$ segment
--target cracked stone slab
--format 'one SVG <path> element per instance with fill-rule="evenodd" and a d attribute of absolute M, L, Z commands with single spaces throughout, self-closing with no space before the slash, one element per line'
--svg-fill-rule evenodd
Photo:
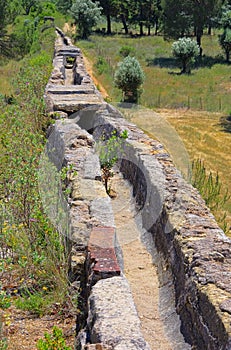
<path fill-rule="evenodd" d="M 90 209 L 91 216 L 95 218 L 102 226 L 106 226 L 115 227 L 113 211 L 112 210 L 111 204 L 111 200 L 108 196 L 104 198 L 97 198 L 93 200 L 91 204 Z"/>
<path fill-rule="evenodd" d="M 91 343 L 100 343 L 110 347 L 115 350 L 150 350 L 149 346 L 145 341 L 140 330 L 140 321 L 133 301 L 132 296 L 127 280 L 123 277 L 113 277 L 108 279 L 98 281 L 93 288 L 89 300 L 89 314 L 87 322 L 88 326 L 91 330 Z"/>

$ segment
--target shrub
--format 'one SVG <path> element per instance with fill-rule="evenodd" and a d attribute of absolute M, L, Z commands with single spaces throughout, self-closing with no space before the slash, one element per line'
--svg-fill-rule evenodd
<path fill-rule="evenodd" d="M 119 134 L 115 131 L 112 132 L 110 136 L 107 140 L 103 136 L 100 140 L 97 145 L 97 150 L 99 155 L 100 163 L 102 171 L 102 176 L 107 194 L 110 195 L 109 178 L 113 177 L 113 173 L 112 168 L 123 154 L 124 148 L 124 143 L 128 136 L 128 134 L 127 130 L 125 130 L 120 134 Z"/>
<path fill-rule="evenodd" d="M 231 46 L 231 30 L 230 28 L 226 28 L 223 33 L 219 36 L 219 42 L 226 55 L 226 62 L 229 62 L 230 58 Z"/>
<path fill-rule="evenodd" d="M 124 97 L 124 101 L 129 102 L 137 102 L 141 92 L 140 88 L 142 84 L 144 81 L 144 74 L 142 69 L 137 59 L 133 57 L 127 56 L 119 65 L 114 77 L 114 82 L 117 87 L 123 91 Z"/>
<path fill-rule="evenodd" d="M 100 19 L 101 13 L 101 7 L 98 6 L 98 2 L 95 2 L 95 3 L 90 0 L 85 0 L 84 2 L 81 0 L 75 0 L 69 12 L 74 19 L 76 23 L 78 26 L 80 37 L 84 39 L 87 39 L 91 32 L 93 27 L 97 24 Z"/>
<path fill-rule="evenodd" d="M 130 55 L 131 56 L 133 55 L 135 50 L 134 49 L 134 48 L 128 45 L 125 45 L 121 47 L 119 51 L 120 55 L 124 57 L 126 57 Z"/>
<path fill-rule="evenodd" d="M 175 41 L 172 45 L 172 50 L 173 56 L 175 56 L 178 60 L 182 68 L 181 73 L 188 73 L 188 75 L 191 71 L 191 66 L 194 62 L 196 57 L 199 56 L 200 50 L 200 49 L 196 41 L 189 38 L 180 38 L 179 40 Z"/>
<path fill-rule="evenodd" d="M 37 349 L 40 350 L 71 350 L 71 348 L 66 345 L 62 330 L 55 326 L 54 325 L 51 335 L 47 333 L 44 334 L 45 340 L 41 339 L 38 340 L 37 345 Z"/>
<path fill-rule="evenodd" d="M 107 64 L 106 60 L 101 56 L 99 56 L 95 65 L 95 68 L 96 66 L 98 72 L 100 75 L 107 70 L 108 67 Z"/>

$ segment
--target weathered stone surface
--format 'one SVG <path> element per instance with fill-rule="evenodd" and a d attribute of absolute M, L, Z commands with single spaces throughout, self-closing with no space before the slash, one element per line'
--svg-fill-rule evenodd
<path fill-rule="evenodd" d="M 125 128 L 129 131 L 128 145 L 128 153 L 125 152 L 125 159 L 121 164 L 121 170 L 126 178 L 133 184 L 133 192 L 141 212 L 143 227 L 150 231 L 153 237 L 153 243 L 166 260 L 166 267 L 171 274 L 174 282 L 175 290 L 176 306 L 182 322 L 182 331 L 187 342 L 194 346 L 198 350 L 208 349 L 213 350 L 222 349 L 226 350 L 231 349 L 231 317 L 229 311 L 229 304 L 224 299 L 230 299 L 231 291 L 231 240 L 225 236 L 196 190 L 184 181 L 167 154 L 163 152 L 163 147 L 156 141 L 151 140 L 133 125 L 121 120 L 119 113 L 109 107 L 103 107 L 97 114 L 95 125 L 99 125 L 95 132 L 95 137 L 99 139 L 101 134 L 116 130 L 120 132 Z M 157 162 L 157 166 L 151 161 L 153 156 Z"/>
<path fill-rule="evenodd" d="M 90 107 L 99 104 L 103 103 L 102 102 L 97 95 L 93 94 L 81 94 L 77 96 L 75 95 L 77 94 L 67 94 L 63 93 L 65 94 L 59 94 L 55 95 L 53 94 L 49 96 L 51 100 L 53 103 L 53 107 L 54 111 L 58 110 L 62 110 L 73 113 L 74 112 L 82 109 L 83 108 Z"/>
<path fill-rule="evenodd" d="M 84 178 L 86 179 L 90 179 L 101 180 L 101 170 L 100 165 L 99 158 L 97 154 L 92 154 L 92 153 L 86 158 L 84 166 Z"/>
<path fill-rule="evenodd" d="M 93 94 L 95 93 L 95 89 L 94 85 L 90 84 L 86 85 L 66 85 L 65 88 L 62 86 L 58 85 L 48 84 L 46 88 L 47 93 L 61 95 L 66 94 L 64 95 L 73 94 L 71 95 L 78 94 Z"/>
<path fill-rule="evenodd" d="M 72 194 L 71 196 L 74 201 L 79 200 L 85 200 L 92 201 L 96 198 L 108 198 L 108 197 L 105 191 L 105 187 L 103 186 L 102 182 L 94 180 L 86 179 L 82 179 L 79 177 L 77 177 L 72 186 Z"/>
<path fill-rule="evenodd" d="M 102 343 L 103 347 L 105 345 L 111 346 L 115 350 L 149 350 L 150 348 L 144 340 L 140 331 L 140 321 L 137 314 L 129 287 L 128 283 L 124 277 L 114 277 L 104 280 L 99 280 L 93 288 L 89 300 L 89 309 L 88 326 L 91 331 L 91 343 Z"/>
<path fill-rule="evenodd" d="M 97 198 L 92 201 L 90 207 L 90 212 L 92 216 L 94 216 L 99 223 L 99 225 L 105 226 L 109 226 L 113 227 L 115 226 L 114 222 L 114 218 L 110 202 L 111 200 L 108 196 L 104 198 Z"/>
<path fill-rule="evenodd" d="M 210 212 L 196 190 L 184 181 L 161 144 L 157 141 L 151 139 L 135 126 L 124 120 L 119 112 L 113 107 L 103 103 L 98 92 L 86 94 L 91 88 L 91 80 L 85 69 L 80 51 L 72 47 L 67 47 L 59 42 L 56 48 L 56 56 L 54 60 L 56 67 L 49 83 L 54 88 L 47 87 L 46 101 L 50 110 L 60 110 L 71 112 L 93 105 L 93 112 L 87 115 L 86 130 L 92 130 L 95 139 L 99 139 L 104 133 L 110 133 L 114 130 L 121 132 L 126 129 L 129 135 L 120 169 L 126 178 L 132 183 L 134 196 L 141 214 L 143 227 L 152 234 L 152 242 L 167 263 L 164 267 L 172 278 L 175 290 L 175 304 L 182 323 L 181 330 L 187 342 L 197 350 L 231 350 L 231 313 L 230 309 L 231 291 L 231 241 L 219 228 Z M 88 325 L 92 343 L 119 349 L 148 349 L 139 332 L 139 323 L 126 281 L 120 277 L 98 281 L 93 289 L 90 299 L 90 310 Z M 93 152 L 94 141 L 91 135 L 80 129 L 75 120 L 56 121 L 48 150 L 52 159 L 59 169 L 64 165 L 72 165 L 80 178 L 93 180 L 99 175 L 99 166 L 95 173 L 90 164 L 93 159 L 98 164 Z M 81 193 L 69 199 L 72 234 L 76 251 L 85 251 L 93 226 L 114 226 L 114 222 L 109 198 L 103 197 L 95 198 L 86 188 L 86 198 L 84 197 L 83 184 Z M 74 81 L 81 85 L 77 99 L 74 89 L 64 86 L 67 72 L 63 67 L 66 54 L 76 55 L 76 66 L 73 72 Z M 73 263 L 78 267 L 78 255 L 74 255 Z M 70 176 L 69 187 L 75 182 Z"/>

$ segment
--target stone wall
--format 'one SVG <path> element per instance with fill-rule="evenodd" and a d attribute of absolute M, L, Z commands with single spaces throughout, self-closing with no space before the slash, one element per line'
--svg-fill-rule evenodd
<path fill-rule="evenodd" d="M 196 190 L 181 177 L 162 145 L 145 135 L 133 125 L 130 124 L 123 119 L 119 112 L 110 106 L 108 106 L 97 113 L 95 117 L 96 138 L 103 133 L 109 132 L 114 128 L 120 132 L 125 129 L 129 131 L 129 137 L 121 165 L 121 170 L 124 175 L 132 184 L 142 218 L 142 226 L 151 233 L 154 245 L 165 259 L 165 268 L 171 272 L 175 289 L 176 309 L 181 319 L 182 326 L 181 330 L 187 342 L 193 345 L 195 349 L 231 349 L 231 265 L 231 241 L 218 226 L 213 216 Z"/>
<path fill-rule="evenodd" d="M 73 87 L 65 83 L 65 70 L 60 62 L 60 56 L 64 60 L 65 52 L 70 52 L 70 42 L 66 39 L 60 44 L 59 36 L 54 61 L 57 65 L 53 71 L 63 73 L 64 81 L 55 84 L 52 75 L 46 90 L 49 111 L 56 111 L 56 115 L 62 116 L 62 120 L 57 120 L 53 128 L 54 141 L 50 142 L 62 153 L 61 166 L 71 165 L 78 175 L 69 174 L 68 185 L 71 191 L 69 200 L 72 249 L 70 263 L 70 278 L 81 290 L 81 298 L 84 317 L 78 317 L 79 331 L 84 325 L 86 330 L 79 333 L 77 348 L 87 348 L 86 342 L 95 343 L 95 348 L 110 349 L 149 349 L 139 330 L 140 325 L 126 280 L 121 273 L 118 254 L 119 249 L 115 249 L 116 236 L 112 211 L 109 198 L 106 194 L 101 181 L 99 161 L 94 148 L 95 141 L 105 133 L 109 134 L 113 130 L 120 132 L 126 129 L 129 136 L 123 151 L 120 164 L 121 171 L 133 186 L 133 192 L 140 215 L 142 228 L 151 234 L 152 239 L 149 245 L 154 245 L 164 261 L 163 268 L 170 273 L 175 290 L 175 306 L 181 320 L 181 330 L 187 342 L 191 344 L 193 349 L 204 350 L 231 350 L 231 241 L 225 236 L 196 190 L 184 180 L 174 166 L 169 156 L 159 142 L 151 139 L 135 126 L 127 122 L 115 108 L 103 102 L 84 69 L 81 74 L 86 74 L 91 88 L 87 90 L 79 85 L 73 94 Z M 82 57 L 80 50 L 72 48 L 76 56 L 76 63 Z M 97 237 L 103 237 L 106 231 L 109 237 L 97 243 Z M 100 255 L 108 263 L 100 264 Z M 112 243 L 104 246 L 108 239 Z M 62 102 L 57 103 L 61 94 Z M 84 318 L 88 315 L 87 323 Z"/>

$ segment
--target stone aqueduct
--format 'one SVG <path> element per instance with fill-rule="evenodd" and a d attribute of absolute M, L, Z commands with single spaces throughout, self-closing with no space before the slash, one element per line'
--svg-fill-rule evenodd
<path fill-rule="evenodd" d="M 95 141 L 107 132 L 128 130 L 126 150 L 127 157 L 121 161 L 120 170 L 125 178 L 129 180 L 133 187 L 133 195 L 140 209 L 142 226 L 151 236 L 151 245 L 155 246 L 161 263 L 159 268 L 168 271 L 175 291 L 175 307 L 181 321 L 181 331 L 186 341 L 193 349 L 204 350 L 231 350 L 231 242 L 221 230 L 196 190 L 183 179 L 161 144 L 146 135 L 134 125 L 127 122 L 116 109 L 104 101 L 85 69 L 81 52 L 57 27 L 57 38 L 55 46 L 54 68 L 46 88 L 45 97 L 48 111 L 57 117 L 49 138 L 49 148 L 55 150 L 55 157 L 51 157 L 58 169 L 71 165 L 78 175 L 69 176 L 68 185 L 71 189 L 69 201 L 70 231 L 68 239 L 70 250 L 70 279 L 79 288 L 81 296 L 80 301 L 82 312 L 78 317 L 77 323 L 78 333 L 75 349 L 150 349 L 140 333 L 140 324 L 126 279 L 123 275 L 120 250 L 116 242 L 116 233 L 110 201 L 102 184 L 99 160 L 94 148 Z"/>

